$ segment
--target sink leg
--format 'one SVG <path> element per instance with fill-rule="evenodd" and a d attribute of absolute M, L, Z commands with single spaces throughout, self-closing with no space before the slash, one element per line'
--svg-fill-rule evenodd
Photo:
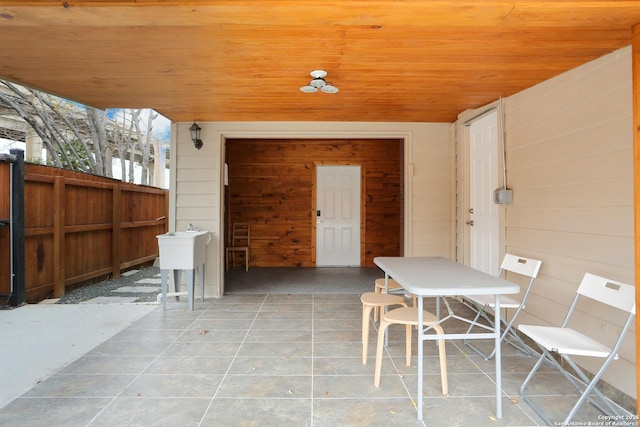
<path fill-rule="evenodd" d="M 194 307 L 194 274 L 195 270 L 193 269 L 189 269 L 191 270 L 187 270 L 187 290 L 189 306 L 191 311 L 193 311 Z"/>
<path fill-rule="evenodd" d="M 198 268 L 199 278 L 201 286 L 201 296 L 203 303 L 205 299 L 205 292 L 204 273 L 204 264 L 201 264 Z"/>
<path fill-rule="evenodd" d="M 164 269 L 161 269 L 161 285 L 162 299 L 163 311 L 166 311 L 166 306 L 168 287 L 168 270 Z"/>
<path fill-rule="evenodd" d="M 182 270 L 176 270 L 178 269 L 174 270 L 173 269 L 174 279 L 174 285 L 175 291 L 176 293 L 180 292 L 180 289 L 182 277 Z M 176 296 L 176 300 L 179 301 L 179 296 Z"/>

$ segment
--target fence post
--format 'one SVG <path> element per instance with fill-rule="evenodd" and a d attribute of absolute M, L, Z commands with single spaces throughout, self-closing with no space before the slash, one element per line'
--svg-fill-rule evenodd
<path fill-rule="evenodd" d="M 65 176 L 56 175 L 53 181 L 53 205 L 53 257 L 54 275 L 53 279 L 54 297 L 59 298 L 65 294 L 66 264 L 65 251 L 65 217 L 66 213 L 65 198 Z"/>
<path fill-rule="evenodd" d="M 10 306 L 16 307 L 25 304 L 26 299 L 25 280 L 25 247 L 24 243 L 25 235 L 24 204 L 24 152 L 19 149 L 11 149 L 9 152 L 17 158 L 12 169 L 12 184 L 13 198 L 11 202 L 11 219 L 13 255 L 12 259 L 13 275 L 13 291 L 9 301 Z"/>
<path fill-rule="evenodd" d="M 113 185 L 113 196 L 112 226 L 112 276 L 115 280 L 120 277 L 121 254 L 120 251 L 121 229 L 121 185 L 117 183 Z"/>

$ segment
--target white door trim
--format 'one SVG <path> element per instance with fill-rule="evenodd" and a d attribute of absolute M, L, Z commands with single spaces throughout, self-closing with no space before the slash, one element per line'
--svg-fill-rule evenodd
<path fill-rule="evenodd" d="M 226 139 L 239 138 L 296 138 L 300 139 L 319 138 L 343 138 L 350 139 L 373 138 L 399 138 L 403 140 L 405 185 L 404 198 L 404 256 L 411 256 L 413 242 L 411 234 L 412 212 L 412 198 L 407 196 L 412 194 L 412 183 L 407 174 L 407 164 L 412 163 L 411 146 L 417 138 L 414 134 L 420 135 L 422 124 L 362 122 L 361 123 L 343 122 L 334 123 L 329 130 L 324 122 L 215 122 L 202 125 L 207 137 L 207 144 L 214 147 L 207 149 L 216 152 L 215 157 L 221 165 L 224 161 Z M 224 235 L 224 184 L 222 166 L 217 171 L 214 164 L 210 169 L 212 174 L 219 176 L 217 191 L 213 196 L 217 206 L 212 217 L 203 222 L 202 226 L 215 232 L 216 243 L 209 246 L 205 275 L 205 279 L 207 296 L 218 298 L 224 296 L 224 241 L 218 237 Z M 170 163 L 169 230 L 174 232 L 177 227 L 177 177 L 176 161 Z M 178 141 L 189 141 L 184 145 L 192 149 L 189 131 L 190 122 L 171 124 L 171 148 L 173 153 L 180 153 Z"/>

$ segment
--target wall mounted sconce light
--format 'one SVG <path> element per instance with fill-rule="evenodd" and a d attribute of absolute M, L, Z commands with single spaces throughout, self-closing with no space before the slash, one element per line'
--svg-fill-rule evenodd
<path fill-rule="evenodd" d="M 191 138 L 193 142 L 196 149 L 201 149 L 203 145 L 203 141 L 200 138 L 201 132 L 201 128 L 197 125 L 195 121 L 194 122 L 189 129 L 191 133 Z"/>

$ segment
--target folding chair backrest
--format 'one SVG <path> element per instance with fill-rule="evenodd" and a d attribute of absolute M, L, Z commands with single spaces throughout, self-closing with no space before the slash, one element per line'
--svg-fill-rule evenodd
<path fill-rule="evenodd" d="M 594 275 L 590 273 L 586 273 L 576 293 L 627 312 L 634 314 L 636 309 L 635 298 L 635 287 L 631 285 L 609 279 Z"/>
<path fill-rule="evenodd" d="M 539 260 L 530 259 L 509 254 L 506 253 L 501 265 L 499 275 L 501 275 L 505 270 L 529 277 L 533 279 L 537 277 L 538 272 L 541 266 L 542 262 Z"/>
<path fill-rule="evenodd" d="M 533 284 L 541 267 L 542 261 L 517 256 L 506 253 L 503 259 L 497 277 L 503 277 L 507 271 L 523 277 L 528 277 L 529 281 L 524 292 L 520 298 L 512 298 L 508 295 L 502 299 L 501 306 L 505 311 L 505 315 L 501 321 L 504 325 L 504 331 L 501 336 L 500 340 L 505 339 L 508 335 L 510 344 L 528 354 L 530 349 L 515 332 L 515 323 L 521 311 L 525 309 L 525 305 L 533 287 Z M 468 334 L 481 316 L 491 324 L 493 321 L 487 317 L 486 310 L 489 307 L 495 311 L 495 303 L 493 303 L 493 297 L 488 295 L 481 296 L 470 296 L 466 297 L 472 304 L 476 306 L 477 313 L 467 332 Z M 496 348 L 490 353 L 485 353 L 465 340 L 465 344 L 481 356 L 488 360 L 494 357 L 496 352 Z M 515 309 L 510 319 L 507 323 L 506 314 L 506 309 Z M 512 278 L 505 278 L 509 280 Z"/>

